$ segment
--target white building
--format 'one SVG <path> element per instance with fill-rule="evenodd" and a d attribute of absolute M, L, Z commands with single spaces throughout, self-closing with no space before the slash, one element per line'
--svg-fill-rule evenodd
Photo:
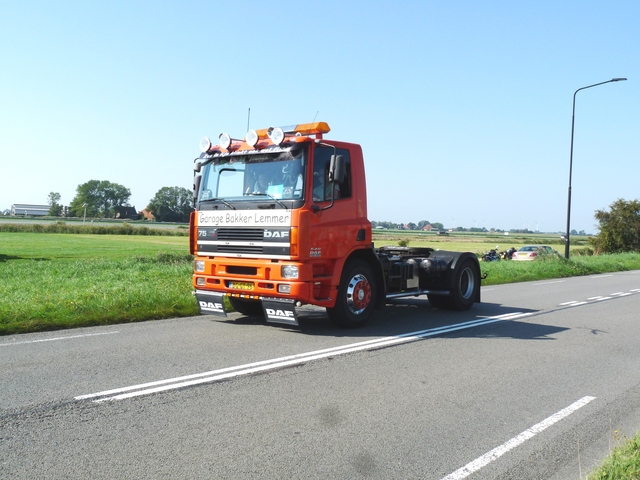
<path fill-rule="evenodd" d="M 50 207 L 49 205 L 41 205 L 19 204 L 11 204 L 11 215 L 14 216 L 18 215 L 31 216 L 44 216 L 48 215 Z"/>

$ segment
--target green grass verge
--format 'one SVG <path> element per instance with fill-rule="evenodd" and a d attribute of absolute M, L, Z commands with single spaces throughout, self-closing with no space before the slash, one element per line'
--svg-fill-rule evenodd
<path fill-rule="evenodd" d="M 41 233 L 55 231 L 50 224 L 51 230 L 0 232 L 0 275 L 3 287 L 0 297 L 0 335 L 193 315 L 199 312 L 191 294 L 192 257 L 186 253 L 188 249 L 188 236 L 155 236 L 123 234 L 123 226 L 116 226 L 118 234 L 107 234 L 99 229 L 88 235 L 85 228 L 73 235 L 65 233 Z M 640 253 L 587 257 L 574 256 L 569 262 L 561 258 L 551 261 L 516 262 L 512 261 L 481 263 L 482 272 L 488 274 L 482 285 L 488 285 L 640 269 Z M 475 236 L 472 242 L 461 246 L 477 245 L 480 238 Z"/>
<path fill-rule="evenodd" d="M 0 334 L 10 334 L 85 326 L 89 326 L 196 315 L 198 310 L 191 294 L 191 278 L 192 268 L 191 255 L 163 254 L 152 257 L 136 257 L 128 259 L 85 259 L 61 261 L 10 261 L 0 263 L 0 274 L 6 279 L 0 301 Z"/>
<path fill-rule="evenodd" d="M 492 285 L 558 278 L 607 273 L 619 271 L 640 270 L 640 253 L 626 253 L 624 254 L 589 256 L 574 256 L 567 260 L 563 258 L 553 258 L 530 261 L 515 261 L 481 262 L 481 270 L 488 275 L 483 281 L 482 285 Z"/>
<path fill-rule="evenodd" d="M 615 447 L 611 453 L 599 467 L 586 477 L 586 480 L 640 480 L 640 434 L 638 434 L 630 439 L 624 440 L 621 444 Z"/>

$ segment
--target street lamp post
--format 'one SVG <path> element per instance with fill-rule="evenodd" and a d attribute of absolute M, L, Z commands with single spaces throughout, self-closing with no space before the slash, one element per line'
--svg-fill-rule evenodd
<path fill-rule="evenodd" d="M 573 97 L 572 119 L 571 134 L 570 157 L 569 177 L 568 194 L 567 221 L 565 240 L 565 258 L 569 260 L 570 252 L 569 254 L 570 246 L 570 223 L 571 201 L 571 192 L 572 170 L 573 147 L 574 141 L 575 108 L 576 95 L 579 91 L 612 82 L 624 81 L 628 79 L 624 78 L 613 78 L 613 79 L 580 88 L 575 91 Z"/>

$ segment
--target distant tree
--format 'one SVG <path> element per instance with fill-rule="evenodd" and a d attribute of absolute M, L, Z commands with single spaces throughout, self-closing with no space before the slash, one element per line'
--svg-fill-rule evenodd
<path fill-rule="evenodd" d="M 614 253 L 634 251 L 640 251 L 640 200 L 626 201 L 623 199 L 619 199 L 609 206 L 610 211 L 602 210 L 597 210 L 594 215 L 599 224 L 599 235 L 589 238 L 590 242 L 599 253 Z"/>
<path fill-rule="evenodd" d="M 377 227 L 382 227 L 388 229 L 396 229 L 401 228 L 402 225 L 387 221 L 383 221 L 379 222 L 375 222 Z"/>
<path fill-rule="evenodd" d="M 78 186 L 76 195 L 72 201 L 70 207 L 70 215 L 78 217 L 83 216 L 86 208 L 86 216 L 104 218 L 113 217 L 115 213 L 115 207 L 120 206 L 130 206 L 128 202 L 131 195 L 130 190 L 119 184 L 107 181 L 91 180 L 90 181 Z"/>
<path fill-rule="evenodd" d="M 434 228 L 436 230 L 442 230 L 444 229 L 444 225 L 442 223 L 438 222 L 435 222 L 431 224 Z"/>
<path fill-rule="evenodd" d="M 193 195 L 192 191 L 181 187 L 162 187 L 151 200 L 147 208 L 154 216 L 157 221 L 170 222 L 188 222 L 190 214 L 193 210 Z"/>
<path fill-rule="evenodd" d="M 50 192 L 48 196 L 48 204 L 50 207 L 48 215 L 53 216 L 61 216 L 63 208 L 59 203 L 61 196 L 58 192 Z"/>
<path fill-rule="evenodd" d="M 416 224 L 412 222 L 409 222 L 407 225 L 408 229 L 411 230 L 416 230 L 418 228 Z"/>
<path fill-rule="evenodd" d="M 418 229 L 422 229 L 426 226 L 430 224 L 430 222 L 425 220 L 421 220 L 423 221 L 419 221 L 417 225 L 418 227 Z"/>

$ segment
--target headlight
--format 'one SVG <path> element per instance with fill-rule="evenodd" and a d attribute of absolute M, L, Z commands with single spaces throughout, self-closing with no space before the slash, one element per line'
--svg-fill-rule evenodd
<path fill-rule="evenodd" d="M 219 136 L 219 144 L 222 148 L 227 149 L 228 149 L 232 142 L 232 140 L 229 134 L 225 133 L 221 133 Z"/>
<path fill-rule="evenodd" d="M 254 130 L 250 130 L 247 134 L 245 139 L 246 143 L 252 147 L 255 147 L 259 140 L 259 136 L 257 132 Z"/>
<path fill-rule="evenodd" d="M 196 260 L 194 263 L 194 271 L 197 272 L 204 272 L 205 268 L 205 262 L 202 260 Z"/>
<path fill-rule="evenodd" d="M 284 141 L 285 135 L 283 129 L 279 127 L 270 127 L 268 130 L 268 135 L 269 137 L 275 145 L 279 145 Z"/>
<path fill-rule="evenodd" d="M 290 265 L 285 265 L 281 267 L 281 274 L 282 278 L 286 278 L 297 279 L 298 277 L 298 266 Z"/>
<path fill-rule="evenodd" d="M 207 153 L 211 147 L 212 145 L 210 139 L 207 137 L 203 137 L 201 140 L 200 144 L 200 148 L 203 153 Z"/>

